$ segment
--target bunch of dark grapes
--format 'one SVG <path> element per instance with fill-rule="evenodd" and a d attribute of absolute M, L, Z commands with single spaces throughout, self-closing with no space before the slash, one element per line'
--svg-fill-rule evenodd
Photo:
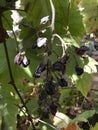
<path fill-rule="evenodd" d="M 68 85 L 68 84 L 67 80 L 63 78 L 59 78 L 58 80 L 58 84 L 62 87 L 67 87 Z"/>
<path fill-rule="evenodd" d="M 45 85 L 45 91 L 46 91 L 48 95 L 52 95 L 56 93 L 57 89 L 57 84 L 52 81 L 48 81 Z"/>
<path fill-rule="evenodd" d="M 52 101 L 49 106 L 49 107 L 51 114 L 55 115 L 59 106 L 59 104 L 53 101 Z"/>
<path fill-rule="evenodd" d="M 51 80 L 47 81 L 46 82 L 43 87 L 42 89 L 42 86 L 39 90 L 39 96 L 38 100 L 39 110 L 38 108 L 40 117 L 45 118 L 49 118 L 49 116 L 50 114 L 55 115 L 55 114 L 57 111 L 58 107 L 58 103 L 57 102 L 59 101 L 58 88 L 57 84 L 55 83 Z"/>
<path fill-rule="evenodd" d="M 52 65 L 52 71 L 59 71 L 63 73 L 61 74 L 64 74 L 66 70 L 66 64 L 69 58 L 69 53 L 65 53 L 67 54 L 65 55 L 59 59 L 54 63 Z"/>

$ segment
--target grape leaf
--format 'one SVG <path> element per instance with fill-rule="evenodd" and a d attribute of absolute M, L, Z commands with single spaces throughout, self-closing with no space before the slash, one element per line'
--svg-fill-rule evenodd
<path fill-rule="evenodd" d="M 11 13 L 12 14 L 10 10 L 6 11 L 4 11 L 2 15 L 2 22 L 5 30 L 11 30 L 12 28 L 12 22 L 13 22 L 11 17 Z"/>
<path fill-rule="evenodd" d="M 10 81 L 9 73 L 8 69 L 5 55 L 4 50 L 3 44 L 1 44 L 0 47 L 0 49 L 2 53 L 0 53 L 0 65 L 5 65 L 1 67 L 0 68 L 0 82 L 2 86 L 0 92 L 3 98 L 1 103 L 0 101 L 0 106 L 2 106 L 1 111 L 3 111 L 3 107 L 4 103 L 6 105 L 5 109 L 4 114 L 3 116 L 5 117 L 7 126 L 9 129 L 10 130 L 15 129 L 16 125 L 16 116 L 18 111 L 18 107 L 17 109 L 16 105 L 19 104 L 20 100 L 12 86 L 9 84 L 8 84 Z M 12 67 L 12 71 L 14 79 L 16 83 L 17 89 L 19 89 L 23 95 L 27 92 L 28 87 L 24 87 L 23 82 L 23 78 L 28 76 L 28 79 L 31 79 L 30 71 L 29 73 L 26 69 L 25 72 L 20 66 L 16 66 L 14 63 L 14 57 L 16 54 L 16 48 L 15 41 L 10 39 L 8 40 L 7 41 L 7 45 L 9 53 L 11 66 Z M 10 95 L 13 94 L 13 96 Z M 13 117 L 12 115 L 13 113 Z"/>
<path fill-rule="evenodd" d="M 98 24 L 97 10 L 98 1 L 96 0 L 92 1 L 94 0 L 89 0 L 89 2 L 88 2 L 84 0 L 80 1 L 79 7 L 84 10 L 81 11 L 81 13 L 83 17 L 84 26 L 87 32 L 90 33 L 96 30 L 97 28 L 98 30 L 98 26 L 97 22 Z"/>
<path fill-rule="evenodd" d="M 87 111 L 86 111 L 81 114 L 77 115 L 78 116 L 71 121 L 73 122 L 87 122 L 88 120 L 87 119 L 91 117 L 95 114 L 95 110 L 89 110 Z"/>

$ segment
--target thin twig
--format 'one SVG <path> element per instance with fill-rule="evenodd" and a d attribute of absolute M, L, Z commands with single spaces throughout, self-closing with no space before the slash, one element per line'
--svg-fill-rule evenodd
<path fill-rule="evenodd" d="M 14 31 L 15 30 L 12 30 L 16 43 L 17 51 L 18 49 L 18 43 L 16 35 Z M 11 29 L 11 26 L 8 19 L 3 15 L 2 16 L 7 22 L 7 23 Z"/>
<path fill-rule="evenodd" d="M 67 22 L 67 32 L 69 28 L 69 24 L 70 20 L 69 22 L 70 18 L 70 14 L 71 4 L 71 0 L 69 0 L 68 9 Z"/>
<path fill-rule="evenodd" d="M 25 108 L 28 115 L 28 116 L 32 117 L 31 116 L 27 107 L 21 95 L 16 86 L 12 73 L 11 64 L 10 63 L 8 51 L 5 38 L 3 25 L 2 22 L 1 18 L 0 21 L 0 26 L 1 24 L 0 28 L 3 41 L 4 48 L 7 62 L 8 68 L 10 79 L 9 85 L 10 84 L 11 84 L 19 97 L 21 101 L 21 102 Z M 32 126 L 34 129 L 35 130 L 35 128 L 33 123 L 31 120 Z"/>
<path fill-rule="evenodd" d="M 57 128 L 50 124 L 42 120 L 38 119 L 38 121 L 54 129 L 55 130 L 57 130 Z"/>

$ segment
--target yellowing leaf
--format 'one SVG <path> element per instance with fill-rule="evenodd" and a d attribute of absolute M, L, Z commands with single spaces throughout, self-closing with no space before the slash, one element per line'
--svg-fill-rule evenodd
<path fill-rule="evenodd" d="M 70 118 L 66 115 L 60 112 L 57 112 L 53 119 L 54 122 L 53 123 L 56 127 L 60 129 L 61 128 L 66 128 L 68 125 L 70 121 Z"/>

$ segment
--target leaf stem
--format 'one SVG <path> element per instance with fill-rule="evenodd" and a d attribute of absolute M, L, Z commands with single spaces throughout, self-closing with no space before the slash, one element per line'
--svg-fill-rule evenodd
<path fill-rule="evenodd" d="M 53 36 L 58 38 L 61 42 L 62 43 L 63 55 L 64 55 L 67 47 L 65 41 L 61 38 L 62 37 L 57 34 L 53 34 Z"/>
<path fill-rule="evenodd" d="M 55 10 L 54 5 L 52 0 L 50 0 L 50 2 L 52 13 L 52 19 L 51 24 L 52 32 L 54 32 L 55 24 Z"/>
<path fill-rule="evenodd" d="M 71 4 L 71 0 L 67 0 L 69 1 L 68 8 L 68 13 L 67 17 L 68 15 L 67 22 L 67 32 L 69 29 L 69 27 L 70 15 Z"/>
<path fill-rule="evenodd" d="M 42 120 L 38 119 L 38 121 L 46 125 L 47 125 L 55 130 L 57 130 L 57 128 L 50 124 Z"/>
<path fill-rule="evenodd" d="M 12 28 L 12 32 L 14 36 L 16 43 L 16 47 L 18 51 L 18 43 L 16 35 L 13 29 Z M 7 23 L 11 29 L 11 26 L 8 19 L 3 15 L 2 16 L 7 22 Z"/>

